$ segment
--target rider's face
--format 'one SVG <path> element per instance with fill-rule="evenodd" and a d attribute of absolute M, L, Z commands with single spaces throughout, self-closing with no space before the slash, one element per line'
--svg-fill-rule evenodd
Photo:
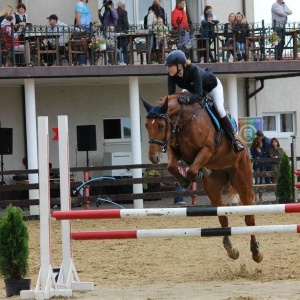
<path fill-rule="evenodd" d="M 175 65 L 167 66 L 167 69 L 170 75 L 170 76 L 174 76 L 176 75 L 180 76 L 181 71 L 180 73 L 177 72 L 182 70 L 182 65 L 180 64 L 177 65 Z"/>

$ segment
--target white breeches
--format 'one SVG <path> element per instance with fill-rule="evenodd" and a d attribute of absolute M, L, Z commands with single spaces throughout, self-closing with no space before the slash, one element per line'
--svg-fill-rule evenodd
<path fill-rule="evenodd" d="M 217 79 L 217 86 L 209 93 L 208 94 L 213 100 L 215 103 L 219 113 L 220 117 L 222 118 L 226 116 L 226 112 L 224 106 L 224 95 L 223 88 L 222 84 L 218 78 Z"/>

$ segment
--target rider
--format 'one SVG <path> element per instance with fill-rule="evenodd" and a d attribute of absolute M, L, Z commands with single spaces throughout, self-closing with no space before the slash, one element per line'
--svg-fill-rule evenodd
<path fill-rule="evenodd" d="M 191 61 L 187 59 L 183 51 L 179 50 L 173 50 L 167 57 L 165 62 L 168 72 L 168 94 L 171 95 L 176 93 L 176 85 L 185 90 L 195 94 L 201 98 L 203 98 L 203 94 L 206 93 L 212 98 L 218 110 L 221 124 L 223 128 L 231 139 L 234 152 L 237 153 L 244 150 L 243 144 L 237 139 L 231 122 L 224 108 L 224 103 L 223 86 L 219 79 L 214 75 L 210 69 L 203 69 L 191 63 Z"/>

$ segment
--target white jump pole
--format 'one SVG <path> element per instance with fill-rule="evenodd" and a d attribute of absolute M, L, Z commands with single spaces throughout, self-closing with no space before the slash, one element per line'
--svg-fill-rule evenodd
<path fill-rule="evenodd" d="M 93 290 L 94 286 L 94 282 L 80 282 L 80 280 L 72 259 L 71 242 L 70 236 L 71 232 L 70 220 L 62 220 L 62 262 L 58 278 L 57 284 L 59 288 L 69 289 L 72 291 L 86 291 Z M 70 186 L 70 176 L 69 153 L 69 143 L 68 120 L 68 116 L 58 116 L 58 125 L 59 147 L 59 161 L 60 183 L 61 210 L 66 211 L 71 211 Z"/>
<path fill-rule="evenodd" d="M 40 210 L 40 253 L 41 265 L 36 285 L 35 290 L 24 290 L 20 292 L 20 299 L 36 299 L 41 300 L 48 299 L 54 296 L 63 296 L 68 297 L 72 295 L 72 291 L 64 289 L 61 290 L 57 288 L 53 271 L 51 264 L 50 233 L 50 197 L 49 174 L 49 144 L 48 121 L 48 117 L 38 117 L 38 155 L 39 177 L 39 188 Z"/>

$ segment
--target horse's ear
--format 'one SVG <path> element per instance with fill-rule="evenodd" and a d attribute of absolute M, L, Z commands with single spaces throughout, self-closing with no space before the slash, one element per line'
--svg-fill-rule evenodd
<path fill-rule="evenodd" d="M 145 108 L 147 112 L 148 114 L 149 112 L 152 108 L 152 106 L 146 102 L 142 97 L 141 99 Z"/>
<path fill-rule="evenodd" d="M 161 107 L 161 112 L 162 114 L 166 114 L 168 109 L 168 96 L 165 101 Z"/>

